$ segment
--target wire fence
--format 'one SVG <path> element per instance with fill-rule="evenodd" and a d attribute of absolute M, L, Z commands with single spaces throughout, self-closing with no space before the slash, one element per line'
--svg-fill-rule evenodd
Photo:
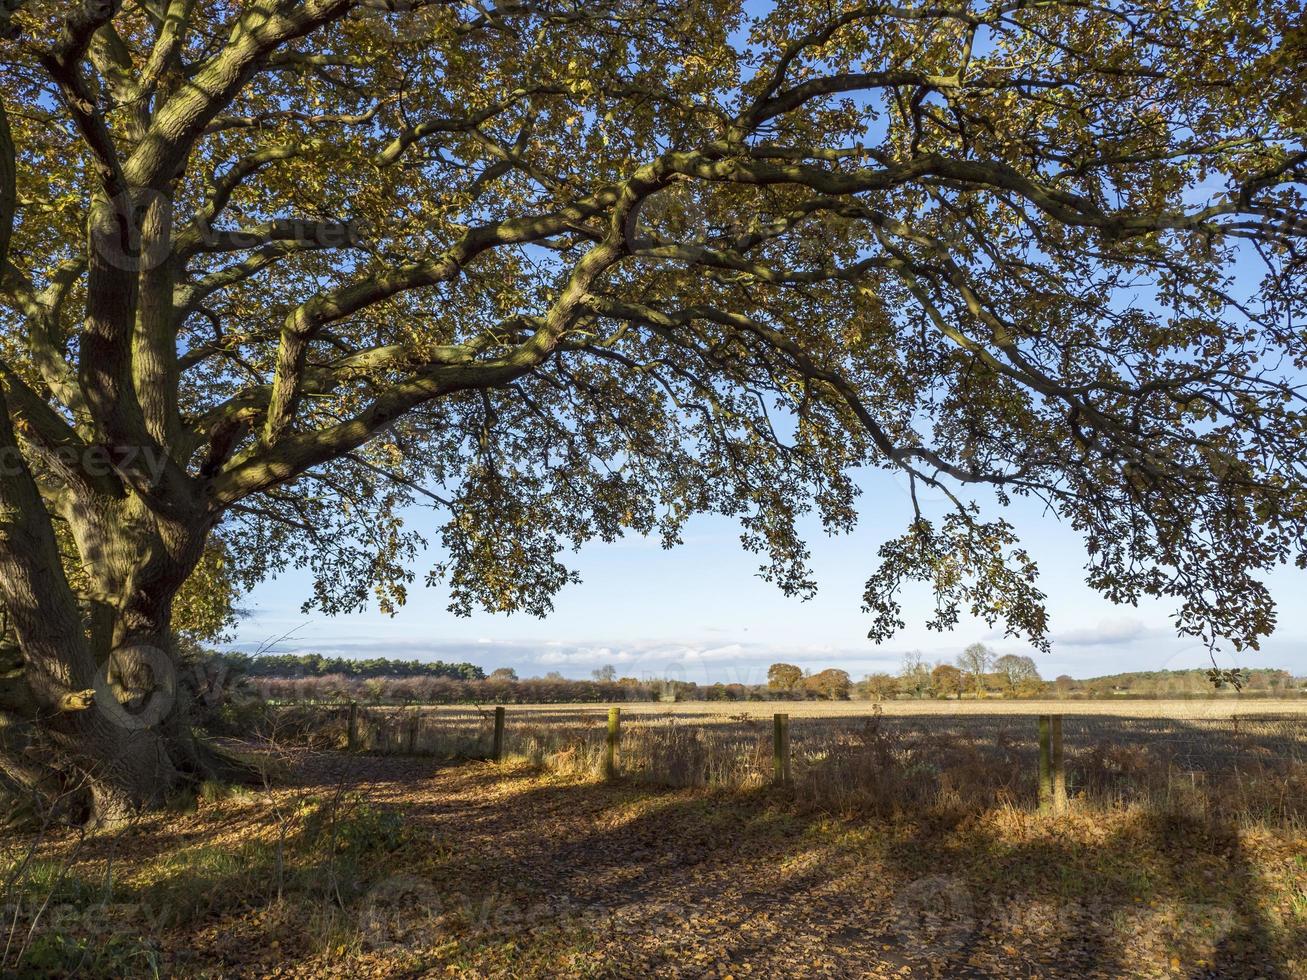
<path fill-rule="evenodd" d="M 916 805 L 950 799 L 960 804 L 1027 803 L 1040 798 L 1040 726 L 1035 715 L 967 713 L 893 716 L 870 705 L 865 715 L 823 716 L 805 711 L 787 716 L 782 780 L 779 728 L 773 717 L 755 712 L 687 713 L 683 710 L 622 707 L 614 770 L 624 778 L 664 786 L 754 790 L 784 781 L 800 797 L 828 804 Z M 1070 797 L 1112 804 L 1173 798 L 1189 789 L 1217 807 L 1256 810 L 1284 820 L 1307 818 L 1307 715 L 1246 713 L 1217 717 L 1060 716 L 1061 775 Z M 557 771 L 599 777 L 608 774 L 609 729 L 607 708 L 562 706 L 499 709 L 501 731 L 497 740 L 495 707 L 394 707 L 339 704 L 286 707 L 278 712 L 282 734 L 314 740 L 318 746 L 378 754 L 525 762 Z"/>

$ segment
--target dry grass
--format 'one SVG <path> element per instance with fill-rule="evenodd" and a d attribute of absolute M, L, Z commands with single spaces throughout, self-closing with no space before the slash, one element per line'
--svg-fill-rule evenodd
<path fill-rule="evenodd" d="M 1068 785 L 1075 805 L 1095 809 L 1137 804 L 1162 812 L 1182 807 L 1202 815 L 1262 825 L 1295 826 L 1307 820 L 1307 714 L 1244 711 L 1212 713 L 1200 702 L 1176 702 L 1162 716 L 1155 704 L 1136 703 L 1133 712 L 1064 715 Z M 848 706 L 797 702 L 791 716 L 792 766 L 796 798 L 806 805 L 835 812 L 913 813 L 927 807 L 970 812 L 996 806 L 1034 807 L 1037 784 L 1037 725 L 1030 713 L 983 709 L 958 712 L 892 713 L 862 702 L 856 715 Z M 768 785 L 774 778 L 771 717 L 695 705 L 623 711 L 619 759 L 623 777 L 634 782 L 665 787 L 708 787 L 746 793 Z M 606 710 L 551 706 L 508 709 L 504 758 L 575 777 L 597 780 L 604 773 Z M 361 748 L 386 755 L 420 754 L 449 759 L 490 757 L 494 712 L 475 708 L 368 709 L 360 713 Z M 345 744 L 345 709 L 296 709 L 294 731 L 313 728 L 317 744 Z"/>
<path fill-rule="evenodd" d="M 1017 711 L 881 714 L 872 705 L 799 704 L 792 709 L 793 786 L 771 786 L 771 719 L 730 706 L 624 707 L 620 780 L 602 778 L 606 712 L 587 707 L 509 708 L 507 761 L 486 763 L 494 712 L 453 708 L 362 711 L 363 752 L 342 753 L 347 711 L 293 708 L 278 715 L 278 745 L 263 747 L 281 778 L 252 793 L 208 785 L 193 809 L 152 816 L 116 835 L 0 839 L 5 923 L 14 937 L 0 964 L 23 975 L 604 977 L 819 976 L 1271 977 L 1307 975 L 1307 716 L 1288 712 L 1156 717 L 1157 704 L 1132 704 L 1133 714 L 1065 714 L 1071 811 L 1059 817 L 1035 812 L 1036 720 Z"/>
<path fill-rule="evenodd" d="M 933 805 L 892 816 L 832 815 L 787 792 L 652 788 L 628 779 L 609 784 L 518 764 L 435 764 L 418 758 L 312 752 L 299 757 L 295 782 L 252 794 L 213 794 L 195 811 L 156 816 L 117 836 L 51 837 L 39 860 L 5 897 L 6 915 L 25 936 L 37 909 L 49 900 L 22 957 L 8 955 L 6 966 L 25 976 L 147 976 L 762 977 L 1291 977 L 1307 966 L 1307 906 L 1302 889 L 1307 843 L 1300 832 L 1260 829 L 1134 803 L 1051 818 L 1002 801 L 976 810 Z M 857 745 L 849 763 L 859 765 L 866 745 Z"/>

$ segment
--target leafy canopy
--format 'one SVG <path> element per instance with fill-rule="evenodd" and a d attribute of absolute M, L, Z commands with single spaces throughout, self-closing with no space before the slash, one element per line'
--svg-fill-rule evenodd
<path fill-rule="evenodd" d="M 728 0 L 459 3 L 340 0 L 142 0 L 128 4 L 3 0 L 0 249 L 0 369 L 19 441 L 55 514 L 83 484 L 48 461 L 58 446 L 109 446 L 123 493 L 148 513 L 175 513 L 182 498 L 215 522 L 209 576 L 237 590 L 293 563 L 314 572 L 313 603 L 328 610 L 403 603 L 418 542 L 402 516 L 415 503 L 440 508 L 442 561 L 429 575 L 452 589 L 453 608 L 542 612 L 573 575 L 559 558 L 566 548 L 635 531 L 675 544 L 689 515 L 710 511 L 736 517 L 765 574 L 791 594 L 814 588 L 796 523 L 812 512 L 833 532 L 853 526 L 861 467 L 905 472 L 914 494 L 905 535 L 885 545 L 865 597 L 876 639 L 902 626 L 897 590 L 912 579 L 934 587 L 939 629 L 968 612 L 1041 643 L 1047 628 L 1034 564 L 988 502 L 1033 495 L 1085 536 L 1089 582 L 1112 600 L 1173 599 L 1180 631 L 1251 644 L 1274 627 L 1274 608 L 1258 574 L 1304 555 L 1304 33 L 1298 0 L 948 1 L 930 5 L 794 1 L 763 9 Z M 125 459 L 128 445 L 167 457 L 157 474 Z M 944 514 L 916 502 L 923 486 L 952 501 Z M 69 567 L 94 559 L 67 547 Z"/>

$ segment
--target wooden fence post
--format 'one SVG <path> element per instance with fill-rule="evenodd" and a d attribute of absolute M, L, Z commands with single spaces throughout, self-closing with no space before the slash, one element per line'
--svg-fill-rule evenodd
<path fill-rule="evenodd" d="M 605 769 L 605 778 L 610 779 L 616 778 L 618 771 L 618 748 L 620 733 L 620 709 L 615 706 L 609 708 L 607 731 Z"/>
<path fill-rule="evenodd" d="M 349 751 L 353 751 L 357 750 L 359 742 L 359 734 L 358 717 L 359 711 L 357 701 L 352 701 L 349 706 L 347 737 L 347 746 Z"/>
<path fill-rule="evenodd" d="M 785 713 L 775 713 L 774 718 L 774 731 L 773 735 L 774 751 L 774 784 L 780 786 L 788 786 L 791 781 L 791 766 L 789 716 Z"/>
<path fill-rule="evenodd" d="M 1048 812 L 1052 805 L 1052 774 L 1050 724 L 1050 715 L 1040 715 L 1038 720 L 1039 742 L 1038 802 L 1040 812 Z"/>
<path fill-rule="evenodd" d="M 495 707 L 492 758 L 495 763 L 502 762 L 504 746 L 505 722 L 505 709 L 502 705 Z"/>
<path fill-rule="evenodd" d="M 420 715 L 416 710 L 409 722 L 408 737 L 408 755 L 415 755 L 417 750 L 417 739 L 420 721 Z"/>
<path fill-rule="evenodd" d="M 1052 715 L 1051 724 L 1052 801 L 1054 813 L 1065 813 L 1068 807 L 1068 803 L 1064 762 L 1062 715 Z"/>

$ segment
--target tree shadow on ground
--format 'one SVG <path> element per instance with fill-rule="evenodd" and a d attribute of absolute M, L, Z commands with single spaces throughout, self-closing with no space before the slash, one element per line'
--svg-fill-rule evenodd
<path fill-rule="evenodd" d="M 478 861 L 479 873 L 521 874 L 551 894 L 565 895 L 573 906 L 593 907 L 614 933 L 605 944 L 618 956 L 631 954 L 630 966 L 673 966 L 706 949 L 726 962 L 749 963 L 782 976 L 814 952 L 833 975 L 855 975 L 901 965 L 943 975 L 1121 976 L 1140 972 L 1140 958 L 1152 955 L 1176 975 L 1290 977 L 1293 967 L 1263 908 L 1264 892 L 1259 873 L 1231 829 L 1133 814 L 1090 841 L 1039 831 L 1017 840 L 983 823 L 922 820 L 915 825 L 888 827 L 789 812 L 786 802 L 764 792 L 717 803 L 708 795 L 679 792 L 663 793 L 646 812 L 611 827 L 595 827 L 592 819 L 548 828 L 513 829 L 511 817 L 493 832 L 505 845 L 503 867 Z M 516 793 L 510 811 L 524 820 L 542 812 L 566 815 L 581 806 L 591 815 L 623 800 L 622 788 L 561 786 Z M 1195 959 L 1170 962 L 1171 948 Z"/>
<path fill-rule="evenodd" d="M 442 914 L 436 934 L 416 929 L 409 953 L 428 967 L 447 962 L 432 950 L 456 941 L 461 963 L 542 944 L 541 935 L 565 934 L 589 954 L 584 971 L 601 975 L 878 976 L 1016 977 L 1293 977 L 1307 961 L 1307 934 L 1268 907 L 1283 896 L 1283 882 L 1268 879 L 1277 855 L 1254 851 L 1235 821 L 1202 804 L 1209 784 L 1191 785 L 1182 806 L 1152 810 L 1140 805 L 1104 806 L 1080 800 L 1063 819 L 1035 816 L 1033 776 L 1004 780 L 1016 795 L 1000 805 L 970 806 L 955 800 L 903 810 L 883 801 L 879 812 L 831 813 L 787 789 L 662 790 L 631 781 L 604 783 L 553 776 L 528 767 L 315 752 L 276 793 L 327 797 L 345 792 L 401 815 L 407 831 L 388 853 L 382 843 L 371 874 L 346 901 L 351 922 L 386 888 L 418 877 L 427 884 L 407 914 L 436 920 L 428 902 Z M 169 834 L 145 820 L 121 846 L 141 862 L 191 844 L 213 846 L 217 824 L 232 839 L 268 820 L 262 802 L 195 815 Z M 1026 774 L 1032 746 L 1010 748 Z M 510 975 L 543 975 L 539 968 L 509 967 Z M 225 865 L 218 869 L 235 881 L 251 876 Z M 306 947 L 292 954 L 308 963 L 317 953 Z"/>
<path fill-rule="evenodd" d="M 1175 809 L 1157 813 L 1138 806 L 1072 814 L 1061 822 L 1029 815 L 1032 798 L 986 816 L 953 806 L 893 817 L 839 817 L 798 807 L 786 792 L 657 791 L 643 785 L 542 780 L 531 770 L 492 771 L 472 764 L 441 773 L 439 792 L 426 799 L 405 800 L 404 786 L 382 791 L 432 831 L 464 841 L 459 854 L 438 872 L 440 887 L 471 889 L 478 879 L 497 878 L 526 886 L 514 901 L 531 901 L 530 892 L 553 896 L 561 908 L 586 910 L 599 947 L 630 968 L 692 972 L 697 959 L 743 964 L 784 976 L 805 967 L 827 975 L 859 975 L 907 966 L 914 972 L 952 976 L 1114 976 L 1143 973 L 1148 961 L 1169 976 L 1290 977 L 1300 967 L 1307 942 L 1300 928 L 1278 925 L 1267 911 L 1272 889 L 1232 821 Z M 488 943 L 504 931 L 488 928 Z"/>

